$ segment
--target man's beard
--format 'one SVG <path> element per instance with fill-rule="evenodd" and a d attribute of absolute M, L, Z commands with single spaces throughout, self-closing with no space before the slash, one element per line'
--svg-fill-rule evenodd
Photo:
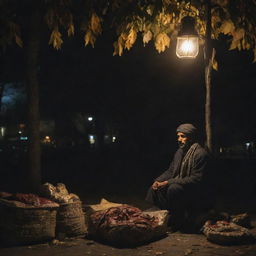
<path fill-rule="evenodd" d="M 183 149 L 184 150 L 188 149 L 191 143 L 188 141 L 184 142 L 186 143 L 178 142 L 179 148 Z"/>
<path fill-rule="evenodd" d="M 178 142 L 179 148 L 181 148 L 181 149 L 185 147 L 186 143 Z"/>

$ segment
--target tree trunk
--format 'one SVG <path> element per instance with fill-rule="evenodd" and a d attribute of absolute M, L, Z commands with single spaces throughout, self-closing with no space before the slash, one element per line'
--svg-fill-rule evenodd
<path fill-rule="evenodd" d="M 41 19 L 39 10 L 35 3 L 35 7 L 31 13 L 29 24 L 29 31 L 27 43 L 27 61 L 26 66 L 27 78 L 27 82 L 28 110 L 27 122 L 28 128 L 28 157 L 27 182 L 27 189 L 32 192 L 37 192 L 41 183 L 41 159 L 40 136 L 39 125 L 40 125 L 39 102 L 39 86 L 37 73 L 38 67 L 38 59 L 40 39 L 39 37 L 40 31 L 40 23 Z"/>
<path fill-rule="evenodd" d="M 212 101 L 211 103 L 212 89 L 211 79 L 212 63 L 215 56 L 215 50 L 216 49 L 212 48 L 211 55 L 207 61 L 206 59 L 205 68 L 205 83 L 206 89 L 205 108 L 205 121 L 206 141 L 206 146 L 209 151 L 209 152 L 213 152 L 212 132 Z"/>
<path fill-rule="evenodd" d="M 208 150 L 208 151 L 212 153 L 213 148 L 212 141 L 212 119 L 211 112 L 212 108 L 211 103 L 211 75 L 213 59 L 215 56 L 215 51 L 213 47 L 212 48 L 211 31 L 211 0 L 206 0 L 207 15 L 206 26 L 206 34 L 204 50 L 205 70 L 205 85 L 206 89 L 205 108 L 205 124 L 206 142 L 206 146 Z"/>

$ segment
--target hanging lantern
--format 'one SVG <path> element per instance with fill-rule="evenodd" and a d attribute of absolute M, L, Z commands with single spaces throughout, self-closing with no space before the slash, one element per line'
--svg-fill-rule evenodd
<path fill-rule="evenodd" d="M 199 40 L 198 35 L 195 30 L 195 21 L 192 17 L 188 16 L 187 16 L 182 19 L 181 28 L 180 32 L 179 32 L 177 37 L 176 54 L 179 58 L 184 58 L 189 59 L 194 58 L 198 55 L 199 49 Z"/>

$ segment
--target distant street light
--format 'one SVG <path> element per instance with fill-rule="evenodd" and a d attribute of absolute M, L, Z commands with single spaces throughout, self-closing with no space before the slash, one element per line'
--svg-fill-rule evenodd
<path fill-rule="evenodd" d="M 89 142 L 91 145 L 95 144 L 96 140 L 95 135 L 88 134 L 90 135 L 88 135 L 89 141 Z"/>
<path fill-rule="evenodd" d="M 183 58 L 188 59 L 194 58 L 198 55 L 199 49 L 199 40 L 197 32 L 195 30 L 195 21 L 192 17 L 188 16 L 187 16 L 182 19 L 181 28 L 177 38 L 176 53 L 176 54 L 179 58 Z"/>
<path fill-rule="evenodd" d="M 91 117 L 88 117 L 88 121 L 91 121 L 89 122 L 93 121 L 93 117 L 89 116 Z"/>

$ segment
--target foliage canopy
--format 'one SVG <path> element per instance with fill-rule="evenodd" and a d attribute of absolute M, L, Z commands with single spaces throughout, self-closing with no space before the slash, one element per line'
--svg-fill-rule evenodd
<path fill-rule="evenodd" d="M 153 40 L 156 49 L 159 53 L 165 51 L 175 39 L 180 28 L 181 19 L 185 16 L 193 16 L 196 22 L 196 29 L 200 37 L 200 40 L 203 45 L 206 31 L 207 9 L 206 0 L 111 0 L 38 0 L 37 4 L 44 7 L 40 8 L 42 17 L 50 32 L 49 44 L 55 48 L 60 49 L 63 42 L 62 36 L 65 30 L 69 37 L 80 31 L 83 33 L 85 46 L 90 45 L 94 47 L 97 37 L 105 30 L 112 29 L 116 31 L 116 39 L 114 43 L 114 55 L 122 55 L 124 51 L 131 49 L 138 37 L 146 45 L 149 41 Z M 256 60 L 256 0 L 211 0 L 211 38 L 218 40 L 220 33 L 228 36 L 230 50 L 236 49 L 241 50 L 252 50 L 254 53 L 254 63 Z M 0 42 L 0 46 L 4 47 L 13 40 L 20 46 L 22 46 L 22 36 L 23 26 L 22 17 L 25 14 L 21 12 L 19 6 L 21 1 L 13 0 L 0 0 L 0 23 L 1 29 Z M 22 4 L 29 8 L 33 1 L 29 0 L 24 0 Z"/>

